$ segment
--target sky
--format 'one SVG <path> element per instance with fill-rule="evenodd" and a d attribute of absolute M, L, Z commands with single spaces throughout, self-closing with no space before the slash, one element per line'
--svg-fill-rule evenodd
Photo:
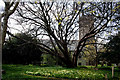
<path fill-rule="evenodd" d="M 0 0 L 0 12 L 4 10 L 4 4 L 3 0 Z"/>

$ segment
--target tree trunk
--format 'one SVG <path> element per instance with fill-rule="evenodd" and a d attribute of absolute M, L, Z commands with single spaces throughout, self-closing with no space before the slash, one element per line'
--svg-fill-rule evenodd
<path fill-rule="evenodd" d="M 2 64 L 2 31 L 1 31 L 1 18 L 2 18 L 1 14 L 0 14 L 0 65 Z M 0 79 L 1 79 L 2 75 L 1 76 L 2 72 L 0 71 Z M 0 68 L 1 68 L 1 65 Z M 1 70 L 1 69 L 0 69 Z"/>
<path fill-rule="evenodd" d="M 2 45 L 3 45 L 5 40 L 7 29 L 7 25 L 9 16 L 8 13 L 9 13 L 8 10 L 8 6 L 5 6 L 5 9 L 3 21 L 3 25 L 2 38 Z"/>
<path fill-rule="evenodd" d="M 98 62 L 96 60 L 95 67 L 99 66 L 98 65 Z"/>
<path fill-rule="evenodd" d="M 65 63 L 67 68 L 75 68 L 76 67 L 72 61 L 70 60 L 66 60 L 66 62 Z"/>
<path fill-rule="evenodd" d="M 77 61 L 78 57 L 75 55 L 73 55 L 73 62 L 75 67 L 77 67 Z"/>
<path fill-rule="evenodd" d="M 14 8 L 12 5 L 11 7 L 12 3 L 10 5 L 10 2 L 5 2 L 5 8 L 4 15 L 3 18 L 4 16 L 3 21 L 3 25 L 2 38 L 2 46 L 4 44 L 7 30 L 8 24 L 7 26 L 8 22 L 9 16 L 13 14 L 15 11 L 19 3 L 19 0 L 15 3 L 15 4 Z M 13 7 L 13 9 L 11 11 L 10 8 Z"/>
<path fill-rule="evenodd" d="M 60 58 L 62 62 L 66 65 L 67 68 L 73 68 L 78 66 L 75 66 L 71 58 L 69 57 L 63 57 L 65 58 Z"/>
<path fill-rule="evenodd" d="M 95 67 L 99 66 L 98 65 L 98 56 L 96 56 L 95 63 Z"/>

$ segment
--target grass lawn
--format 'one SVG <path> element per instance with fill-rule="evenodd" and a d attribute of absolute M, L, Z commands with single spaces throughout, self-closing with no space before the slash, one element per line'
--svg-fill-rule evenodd
<path fill-rule="evenodd" d="M 55 67 L 44 67 L 29 65 L 9 65 L 5 64 L 1 67 L 6 71 L 6 73 L 2 75 L 3 80 L 14 80 L 12 79 L 17 80 L 22 80 L 20 79 L 24 80 L 22 79 L 30 80 L 28 79 L 33 80 L 33 79 L 37 80 L 35 79 L 42 80 L 60 80 L 64 79 L 62 80 L 66 79 L 65 80 L 69 79 L 74 80 L 72 79 L 76 80 L 80 79 L 81 80 L 81 79 L 86 80 L 98 80 L 102 79 L 104 80 L 105 76 L 106 73 L 107 75 L 107 76 L 109 79 L 114 80 L 119 80 L 120 78 L 120 73 L 117 68 L 115 71 L 115 74 L 114 74 L 117 79 L 111 79 L 112 78 L 111 75 L 111 70 L 94 70 L 89 67 L 87 68 L 89 69 L 83 69 L 79 67 L 80 68 L 71 68 Z"/>

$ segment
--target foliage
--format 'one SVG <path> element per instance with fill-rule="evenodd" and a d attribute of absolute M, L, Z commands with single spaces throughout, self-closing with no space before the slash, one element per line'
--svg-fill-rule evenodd
<path fill-rule="evenodd" d="M 42 63 L 40 64 L 44 65 L 53 66 L 56 64 L 56 60 L 55 57 L 48 54 L 42 54 L 41 58 L 42 56 Z"/>
<path fill-rule="evenodd" d="M 10 37 L 10 40 L 7 40 L 3 47 L 3 56 L 2 54 L 3 58 L 3 63 L 7 63 L 18 64 L 36 64 L 36 62 L 39 62 L 40 65 L 41 57 L 40 59 L 41 55 L 41 52 L 39 48 L 35 45 L 31 43 L 25 43 L 25 41 L 22 41 L 24 40 L 27 40 L 36 42 L 37 40 L 32 38 L 32 36 L 24 33 L 19 33 L 15 35 L 20 38 L 22 38 L 20 39 L 13 38 L 15 37 Z M 22 39 L 24 39 L 22 40 L 21 39 Z"/>
<path fill-rule="evenodd" d="M 58 58 L 49 54 L 42 54 L 41 57 L 42 58 L 41 65 L 44 66 L 56 66 L 60 65 L 61 66 L 65 66 L 65 64 L 63 64 L 61 60 Z"/>
<path fill-rule="evenodd" d="M 43 69 L 36 71 L 38 72 L 26 71 L 26 74 L 40 76 L 54 77 L 65 78 L 71 78 L 84 79 L 94 79 L 99 78 L 100 79 L 104 78 L 104 74 L 100 73 L 95 73 L 94 71 L 90 71 L 89 69 L 89 71 L 84 69 L 82 70 L 70 69 L 66 69 L 62 68 L 64 69 L 60 69 L 54 70 L 56 69 L 51 69 L 47 68 L 49 69 Z"/>
<path fill-rule="evenodd" d="M 3 79 L 21 79 L 25 78 L 24 79 L 28 78 L 31 79 L 29 78 L 35 79 L 39 79 L 41 80 L 41 78 L 50 78 L 50 80 L 56 79 L 55 80 L 59 79 L 58 80 L 62 78 L 66 78 L 70 79 L 68 78 L 73 79 L 71 78 L 76 79 L 86 79 L 91 80 L 95 79 L 99 80 L 100 79 L 104 79 L 105 74 L 107 74 L 109 79 L 111 78 L 111 70 L 95 70 L 88 68 L 90 69 L 74 68 L 69 68 L 59 67 L 61 66 L 57 67 L 43 67 L 37 66 L 21 65 L 3 65 L 3 69 L 6 70 L 6 74 L 3 74 Z M 115 77 L 116 77 L 120 78 L 120 72 L 116 71 L 118 72 L 115 71 L 115 75 L 114 73 Z"/>
<path fill-rule="evenodd" d="M 106 53 L 104 54 L 104 58 L 106 58 L 108 62 L 112 63 L 116 63 L 116 64 L 120 63 L 120 55 L 119 57 L 120 53 L 120 32 L 114 36 L 111 36 L 109 39 L 111 40 L 105 45 L 106 49 Z"/>
<path fill-rule="evenodd" d="M 96 54 L 97 56 L 96 51 L 96 50 L 94 45 L 86 45 L 84 49 L 83 50 L 84 54 L 83 54 L 85 59 L 89 62 L 89 65 L 94 65 L 95 64 Z"/>

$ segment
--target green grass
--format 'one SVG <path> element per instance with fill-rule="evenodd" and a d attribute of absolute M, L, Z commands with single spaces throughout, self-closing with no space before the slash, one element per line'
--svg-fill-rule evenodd
<path fill-rule="evenodd" d="M 105 74 L 107 74 L 107 76 L 110 80 L 112 78 L 111 75 L 111 70 L 94 70 L 89 67 L 87 68 L 89 69 L 79 68 L 81 67 L 75 68 L 71 68 L 55 67 L 44 67 L 29 65 L 8 65 L 4 64 L 3 67 L 3 68 L 6 72 L 6 73 L 2 75 L 3 79 L 3 80 L 6 79 L 13 80 L 14 78 L 14 80 L 18 79 L 16 80 L 23 79 L 28 79 L 26 80 L 32 79 L 32 80 L 34 79 L 45 80 L 49 78 L 49 80 L 54 80 L 52 79 L 56 80 L 59 79 L 57 80 L 61 80 L 61 78 L 68 79 L 87 79 L 96 80 L 103 79 L 105 78 Z M 118 80 L 120 79 L 120 73 L 116 67 L 115 76 L 115 77 L 119 78 Z"/>

